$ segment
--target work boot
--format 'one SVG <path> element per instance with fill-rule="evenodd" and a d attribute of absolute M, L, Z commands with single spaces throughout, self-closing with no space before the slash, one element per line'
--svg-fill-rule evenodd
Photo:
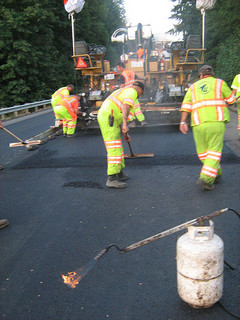
<path fill-rule="evenodd" d="M 217 176 L 215 179 L 214 184 L 219 184 L 221 181 L 222 176 Z"/>
<path fill-rule="evenodd" d="M 129 176 L 128 175 L 123 173 L 123 171 L 121 171 L 121 172 L 117 174 L 117 177 L 118 181 L 124 181 L 129 179 Z"/>
<path fill-rule="evenodd" d="M 144 126 L 148 124 L 146 120 L 142 120 L 144 121 L 141 121 L 141 126 Z"/>
<path fill-rule="evenodd" d="M 203 189 L 209 191 L 213 190 L 215 188 L 214 184 L 211 184 L 206 182 L 202 179 L 199 179 L 197 182 L 197 184 L 201 186 L 202 188 Z"/>
<path fill-rule="evenodd" d="M 67 138 L 72 138 L 76 136 L 76 134 L 67 134 Z"/>
<path fill-rule="evenodd" d="M 112 175 L 109 175 L 106 183 L 106 186 L 110 188 L 118 188 L 118 189 L 122 188 L 126 188 L 127 186 L 127 184 L 118 180 L 116 174 Z"/>
<path fill-rule="evenodd" d="M 131 128 L 136 127 L 136 123 L 135 120 L 132 120 L 130 124 L 127 126 Z"/>
<path fill-rule="evenodd" d="M 2 228 L 6 227 L 9 223 L 7 219 L 1 219 L 0 222 L 0 228 Z"/>

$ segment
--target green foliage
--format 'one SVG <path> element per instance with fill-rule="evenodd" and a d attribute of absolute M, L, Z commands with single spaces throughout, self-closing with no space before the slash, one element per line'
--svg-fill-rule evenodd
<path fill-rule="evenodd" d="M 176 19 L 179 23 L 173 27 L 175 28 L 169 31 L 174 34 L 174 33 L 178 34 L 182 32 L 184 40 L 189 34 L 201 34 L 201 14 L 199 10 L 197 10 L 195 4 L 196 4 L 196 0 L 170 0 L 174 3 L 177 3 L 172 10 L 172 14 L 170 18 L 172 19 Z"/>
<path fill-rule="evenodd" d="M 107 50 L 105 58 L 109 60 L 111 64 L 116 63 L 119 58 L 119 52 L 121 52 L 121 48 L 119 44 L 111 43 L 111 36 L 114 31 L 119 28 L 124 26 L 125 18 L 125 11 L 121 0 L 87 0 L 82 11 L 76 18 L 76 40 L 83 40 L 90 44 L 94 43 L 96 44 L 105 46 Z"/>
<path fill-rule="evenodd" d="M 21 2 L 14 0 L 2 0 L 0 8 L 0 71 L 1 75 L 0 84 L 1 88 L 0 95 L 0 107 L 6 107 L 29 102 L 45 99 L 49 99 L 51 95 L 56 89 L 69 83 L 74 82 L 77 77 L 75 73 L 72 58 L 72 45 L 71 22 L 68 18 L 68 14 L 65 10 L 62 0 L 21 0 Z M 124 11 L 121 0 L 86 0 L 85 6 L 79 14 L 75 14 L 76 38 L 91 43 L 100 44 L 110 48 L 110 52 L 115 53 L 117 45 L 113 46 L 110 42 L 110 38 L 113 31 L 124 24 Z"/>
<path fill-rule="evenodd" d="M 205 37 L 205 46 L 206 50 L 205 59 L 205 63 L 213 66 L 216 76 L 224 79 L 230 85 L 235 75 L 240 73 L 240 57 L 239 53 L 240 45 L 240 25 L 239 21 L 240 1 L 224 0 L 218 0 L 212 10 L 206 10 Z M 202 20 L 200 11 L 196 9 L 196 0 L 171 0 L 172 2 L 177 3 L 172 10 L 172 18 L 178 19 L 179 24 L 170 32 L 175 33 L 183 32 L 186 37 L 189 34 L 197 33 L 201 34 Z"/>
<path fill-rule="evenodd" d="M 235 36 L 230 36 L 223 42 L 219 45 L 219 51 L 217 55 L 215 71 L 217 77 L 224 79 L 228 84 L 230 86 L 231 86 L 233 79 L 235 75 L 240 73 L 240 54 L 239 56 L 240 48 L 240 41 L 237 41 L 233 47 L 232 45 L 236 40 Z"/>

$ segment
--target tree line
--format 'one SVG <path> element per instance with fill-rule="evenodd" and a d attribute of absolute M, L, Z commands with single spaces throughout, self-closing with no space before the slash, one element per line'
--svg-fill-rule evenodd
<path fill-rule="evenodd" d="M 50 98 L 54 91 L 58 88 L 67 84 L 76 82 L 76 76 L 72 57 L 72 40 L 71 21 L 68 17 L 68 14 L 64 7 L 63 0 L 21 0 L 20 2 L 16 0 L 2 0 L 0 8 L 0 71 L 1 75 L 0 82 L 0 108 L 10 107 L 11 106 Z M 75 19 L 75 36 L 76 41 L 84 40 L 88 43 L 93 43 L 107 47 L 106 59 L 112 60 L 116 58 L 119 46 L 110 41 L 111 35 L 116 29 L 125 25 L 125 13 L 123 4 L 121 0 L 86 0 L 83 10 L 79 13 L 74 15 Z"/>
<path fill-rule="evenodd" d="M 206 10 L 205 20 L 205 46 L 206 50 L 205 57 L 205 64 L 209 64 L 213 66 L 214 70 L 216 76 L 225 80 L 231 86 L 234 76 L 240 72 L 240 18 L 239 14 L 240 10 L 240 1 L 224 0 L 217 0 L 214 8 L 210 10 Z M 174 4 L 171 18 L 176 19 L 178 23 L 169 33 L 182 33 L 185 39 L 189 34 L 193 34 L 193 29 L 195 34 L 202 34 L 202 18 L 201 11 L 196 9 L 196 0 L 171 0 Z"/>
<path fill-rule="evenodd" d="M 49 99 L 56 89 L 69 83 L 80 83 L 79 73 L 75 72 L 72 56 L 72 45 L 71 22 L 61 0 L 11 0 L 2 0 L 0 8 L 0 87 L 0 108 L 46 99 Z M 217 0 L 213 9 L 206 11 L 205 58 L 205 63 L 213 66 L 216 76 L 222 78 L 230 85 L 235 75 L 240 72 L 239 68 L 240 64 L 240 25 L 239 21 L 240 1 L 224 0 Z M 75 19 L 75 41 L 83 40 L 87 42 L 105 46 L 107 50 L 105 58 L 113 64 L 117 63 L 121 49 L 121 44 L 111 43 L 111 35 L 117 28 L 124 27 L 126 22 L 124 4 L 124 0 L 86 0 L 83 10 L 79 13 L 74 15 Z M 185 39 L 189 34 L 201 34 L 202 19 L 200 11 L 196 9 L 196 0 L 171 0 L 174 4 L 171 17 L 178 21 L 171 33 L 182 33 Z"/>

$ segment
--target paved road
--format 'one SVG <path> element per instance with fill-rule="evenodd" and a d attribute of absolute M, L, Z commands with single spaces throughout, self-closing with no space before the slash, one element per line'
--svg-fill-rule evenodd
<path fill-rule="evenodd" d="M 6 149 L 5 154 L 1 154 L 0 159 L 5 168 L 1 173 L 1 216 L 9 219 L 11 224 L 0 232 L 1 247 L 0 278 L 0 320 L 100 320 L 104 319 L 123 320 L 188 320 L 193 319 L 222 320 L 235 319 L 216 304 L 212 308 L 200 310 L 190 307 L 180 299 L 177 292 L 175 255 L 177 240 L 185 231 L 177 233 L 122 255 L 113 248 L 100 260 L 74 290 L 63 284 L 61 275 L 86 265 L 103 249 L 112 243 L 123 247 L 195 218 L 223 208 L 231 208 L 240 211 L 239 181 L 240 175 L 239 155 L 229 147 L 229 141 L 237 146 L 235 132 L 231 129 L 224 147 L 222 163 L 225 180 L 211 192 L 202 191 L 196 184 L 200 169 L 191 132 L 186 136 L 179 133 L 176 127 L 162 127 L 132 132 L 132 146 L 135 153 L 144 152 L 155 152 L 155 158 L 137 159 L 127 159 L 125 172 L 131 176 L 126 190 L 110 190 L 105 187 L 106 177 L 106 158 L 104 146 L 99 133 L 85 134 L 81 131 L 75 139 L 67 139 L 59 136 L 31 152 L 24 149 Z M 225 246 L 225 260 L 237 270 L 224 269 L 224 294 L 221 302 L 229 311 L 240 315 L 239 302 L 240 259 L 239 250 L 239 218 L 230 211 L 214 219 L 216 233 L 223 239 Z M 25 139 L 33 132 L 32 123 L 37 123 L 39 132 L 52 123 L 52 113 L 46 113 L 31 120 L 31 126 L 28 120 L 14 123 L 7 123 L 7 127 Z M 8 139 L 4 132 L 4 143 L 5 145 Z"/>

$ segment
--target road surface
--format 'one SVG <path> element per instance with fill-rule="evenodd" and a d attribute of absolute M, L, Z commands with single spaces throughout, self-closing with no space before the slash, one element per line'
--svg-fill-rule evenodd
<path fill-rule="evenodd" d="M 136 159 L 127 159 L 125 172 L 131 177 L 125 190 L 106 189 L 106 154 L 100 132 L 78 132 L 77 138 L 69 139 L 59 136 L 33 151 L 27 151 L 24 147 L 8 149 L 8 142 L 15 142 L 5 132 L 1 132 L 1 164 L 6 168 L 0 172 L 1 177 L 1 218 L 8 218 L 10 225 L 0 231 L 1 251 L 0 270 L 0 320 L 101 320 L 105 319 L 120 320 L 216 320 L 229 320 L 234 318 L 217 303 L 213 307 L 206 309 L 194 309 L 180 299 L 177 292 L 176 267 L 176 241 L 186 230 L 174 234 L 122 255 L 113 247 L 93 268 L 73 290 L 63 283 L 61 275 L 85 266 L 103 249 L 113 243 L 120 247 L 124 247 L 187 221 L 223 208 L 232 208 L 240 212 L 239 181 L 240 177 L 239 144 L 235 126 L 236 114 L 232 113 L 235 122 L 229 125 L 223 152 L 222 165 L 224 176 L 222 182 L 212 192 L 202 191 L 196 183 L 200 169 L 191 132 L 186 136 L 182 135 L 176 127 L 145 128 L 130 132 L 133 151 L 137 153 L 154 152 L 154 158 Z M 239 248 L 239 219 L 233 212 L 229 211 L 214 219 L 215 231 L 223 240 L 225 247 L 225 261 L 236 269 L 224 268 L 224 292 L 221 303 L 229 312 L 240 315 L 239 300 L 240 261 Z M 35 117 L 12 120 L 5 123 L 6 127 L 25 140 L 48 128 L 53 122 L 52 112 L 45 112 Z M 126 143 L 124 145 L 125 152 L 129 152 Z"/>

